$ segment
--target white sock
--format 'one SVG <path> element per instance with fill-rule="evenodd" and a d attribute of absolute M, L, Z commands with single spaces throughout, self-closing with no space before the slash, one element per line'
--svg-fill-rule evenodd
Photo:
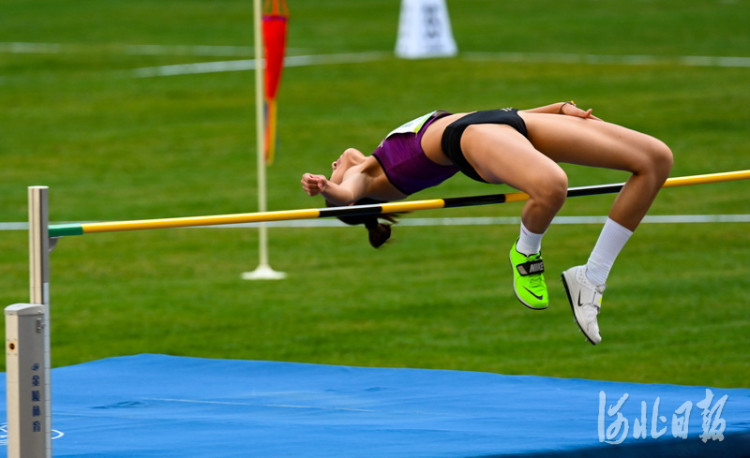
<path fill-rule="evenodd" d="M 586 264 L 586 277 L 596 286 L 605 284 L 611 269 L 617 257 L 629 239 L 633 232 L 613 220 L 608 218 L 604 225 L 597 242 Z"/>
<path fill-rule="evenodd" d="M 538 234 L 530 231 L 521 223 L 520 233 L 516 248 L 519 252 L 527 256 L 540 252 L 541 248 L 541 240 L 545 233 Z"/>

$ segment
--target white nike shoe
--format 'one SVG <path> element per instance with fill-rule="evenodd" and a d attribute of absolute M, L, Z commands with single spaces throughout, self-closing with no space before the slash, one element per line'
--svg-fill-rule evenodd
<path fill-rule="evenodd" d="M 597 321 L 597 316 L 600 311 L 602 300 L 602 295 L 607 285 L 594 286 L 585 276 L 586 266 L 584 265 L 570 268 L 562 273 L 562 281 L 566 291 L 576 322 L 588 341 L 592 344 L 596 345 L 601 342 L 601 338 Z"/>

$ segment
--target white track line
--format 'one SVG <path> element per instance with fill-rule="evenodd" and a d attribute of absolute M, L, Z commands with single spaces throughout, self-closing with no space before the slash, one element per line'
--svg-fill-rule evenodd
<path fill-rule="evenodd" d="M 184 75 L 255 70 L 257 64 L 255 59 L 207 62 L 150 67 L 136 69 L 132 71 L 132 75 L 138 78 Z M 284 59 L 284 68 L 321 65 L 368 62 L 387 58 L 391 54 L 379 52 L 368 52 L 366 53 L 351 53 L 320 55 L 312 55 L 290 56 Z"/>
<path fill-rule="evenodd" d="M 680 56 L 676 57 L 640 55 L 604 55 L 570 54 L 512 53 L 476 53 L 468 52 L 460 55 L 470 61 L 491 61 L 525 63 L 547 63 L 552 62 L 576 64 L 605 65 L 627 65 L 631 66 L 654 65 L 666 65 L 716 67 L 750 67 L 750 58 L 746 57 Z M 152 77 L 254 70 L 256 60 L 241 60 L 237 61 L 208 62 L 141 68 L 133 71 L 135 77 Z M 285 58 L 284 67 L 295 67 L 315 65 L 367 62 L 391 57 L 391 53 L 377 52 L 352 53 L 325 55 L 292 56 Z"/>
<path fill-rule="evenodd" d="M 140 45 L 97 45 L 50 43 L 8 42 L 0 42 L 0 53 L 23 54 L 89 54 L 95 51 L 103 51 L 131 55 L 164 55 L 169 56 L 180 55 L 203 56 L 249 56 L 253 54 L 253 49 L 249 46 L 221 46 L 199 45 L 152 45 L 148 44 Z"/>
<path fill-rule="evenodd" d="M 556 53 L 524 53 L 500 52 L 496 53 L 488 52 L 466 52 L 461 55 L 468 60 L 513 62 L 520 63 L 554 63 L 577 64 L 608 65 L 629 65 L 633 66 L 652 65 L 667 65 L 713 67 L 738 67 L 745 68 L 750 67 L 750 57 L 720 56 L 667 56 L 645 55 L 612 55 L 590 54 Z"/>
<path fill-rule="evenodd" d="M 515 225 L 520 223 L 520 218 L 516 217 L 446 217 L 442 218 L 404 218 L 399 221 L 398 226 L 474 226 L 497 225 Z M 716 215 L 648 215 L 644 218 L 643 223 L 665 224 L 692 223 L 750 223 L 750 214 L 720 214 Z M 346 227 L 344 223 L 334 218 L 322 218 L 318 219 L 268 222 L 267 226 L 287 228 L 322 227 Z M 582 224 L 603 224 L 606 220 L 606 216 L 558 216 L 553 219 L 553 224 L 569 225 Z M 16 231 L 27 230 L 29 224 L 22 222 L 0 223 L 0 231 Z M 198 228 L 228 228 L 257 227 L 260 223 L 243 223 L 243 224 L 208 226 Z M 78 224 L 90 223 L 88 222 L 74 222 Z"/>

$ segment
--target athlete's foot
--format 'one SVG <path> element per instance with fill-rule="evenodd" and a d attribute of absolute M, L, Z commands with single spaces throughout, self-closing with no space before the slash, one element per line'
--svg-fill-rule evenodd
<path fill-rule="evenodd" d="M 593 285 L 585 276 L 586 266 L 579 266 L 568 269 L 562 273 L 562 281 L 564 286 L 577 324 L 589 342 L 594 345 L 600 344 L 601 340 L 597 319 L 601 306 L 603 293 L 607 285 Z"/>
<path fill-rule="evenodd" d="M 509 255 L 514 277 L 514 287 L 515 293 L 520 302 L 527 307 L 536 310 L 542 310 L 547 308 L 549 303 L 547 288 L 544 278 L 544 264 L 541 256 L 541 252 L 529 255 L 528 256 L 521 253 L 516 249 L 516 242 L 512 247 Z"/>

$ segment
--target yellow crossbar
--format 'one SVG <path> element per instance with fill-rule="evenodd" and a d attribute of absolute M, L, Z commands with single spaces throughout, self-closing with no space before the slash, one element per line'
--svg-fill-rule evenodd
<path fill-rule="evenodd" d="M 235 214 L 155 219 L 74 224 L 54 225 L 49 227 L 49 237 L 56 237 L 94 233 L 203 226 L 226 225 L 244 223 L 254 223 L 289 220 L 309 219 L 328 217 L 408 212 L 422 210 L 512 202 L 526 201 L 530 196 L 522 192 L 509 193 L 479 196 L 384 203 L 380 204 L 322 208 L 318 209 L 303 209 Z M 750 179 L 750 169 L 728 172 L 669 178 L 662 187 L 674 187 Z M 625 183 L 589 186 L 569 189 L 568 196 L 576 196 L 591 195 L 618 192 Z"/>

